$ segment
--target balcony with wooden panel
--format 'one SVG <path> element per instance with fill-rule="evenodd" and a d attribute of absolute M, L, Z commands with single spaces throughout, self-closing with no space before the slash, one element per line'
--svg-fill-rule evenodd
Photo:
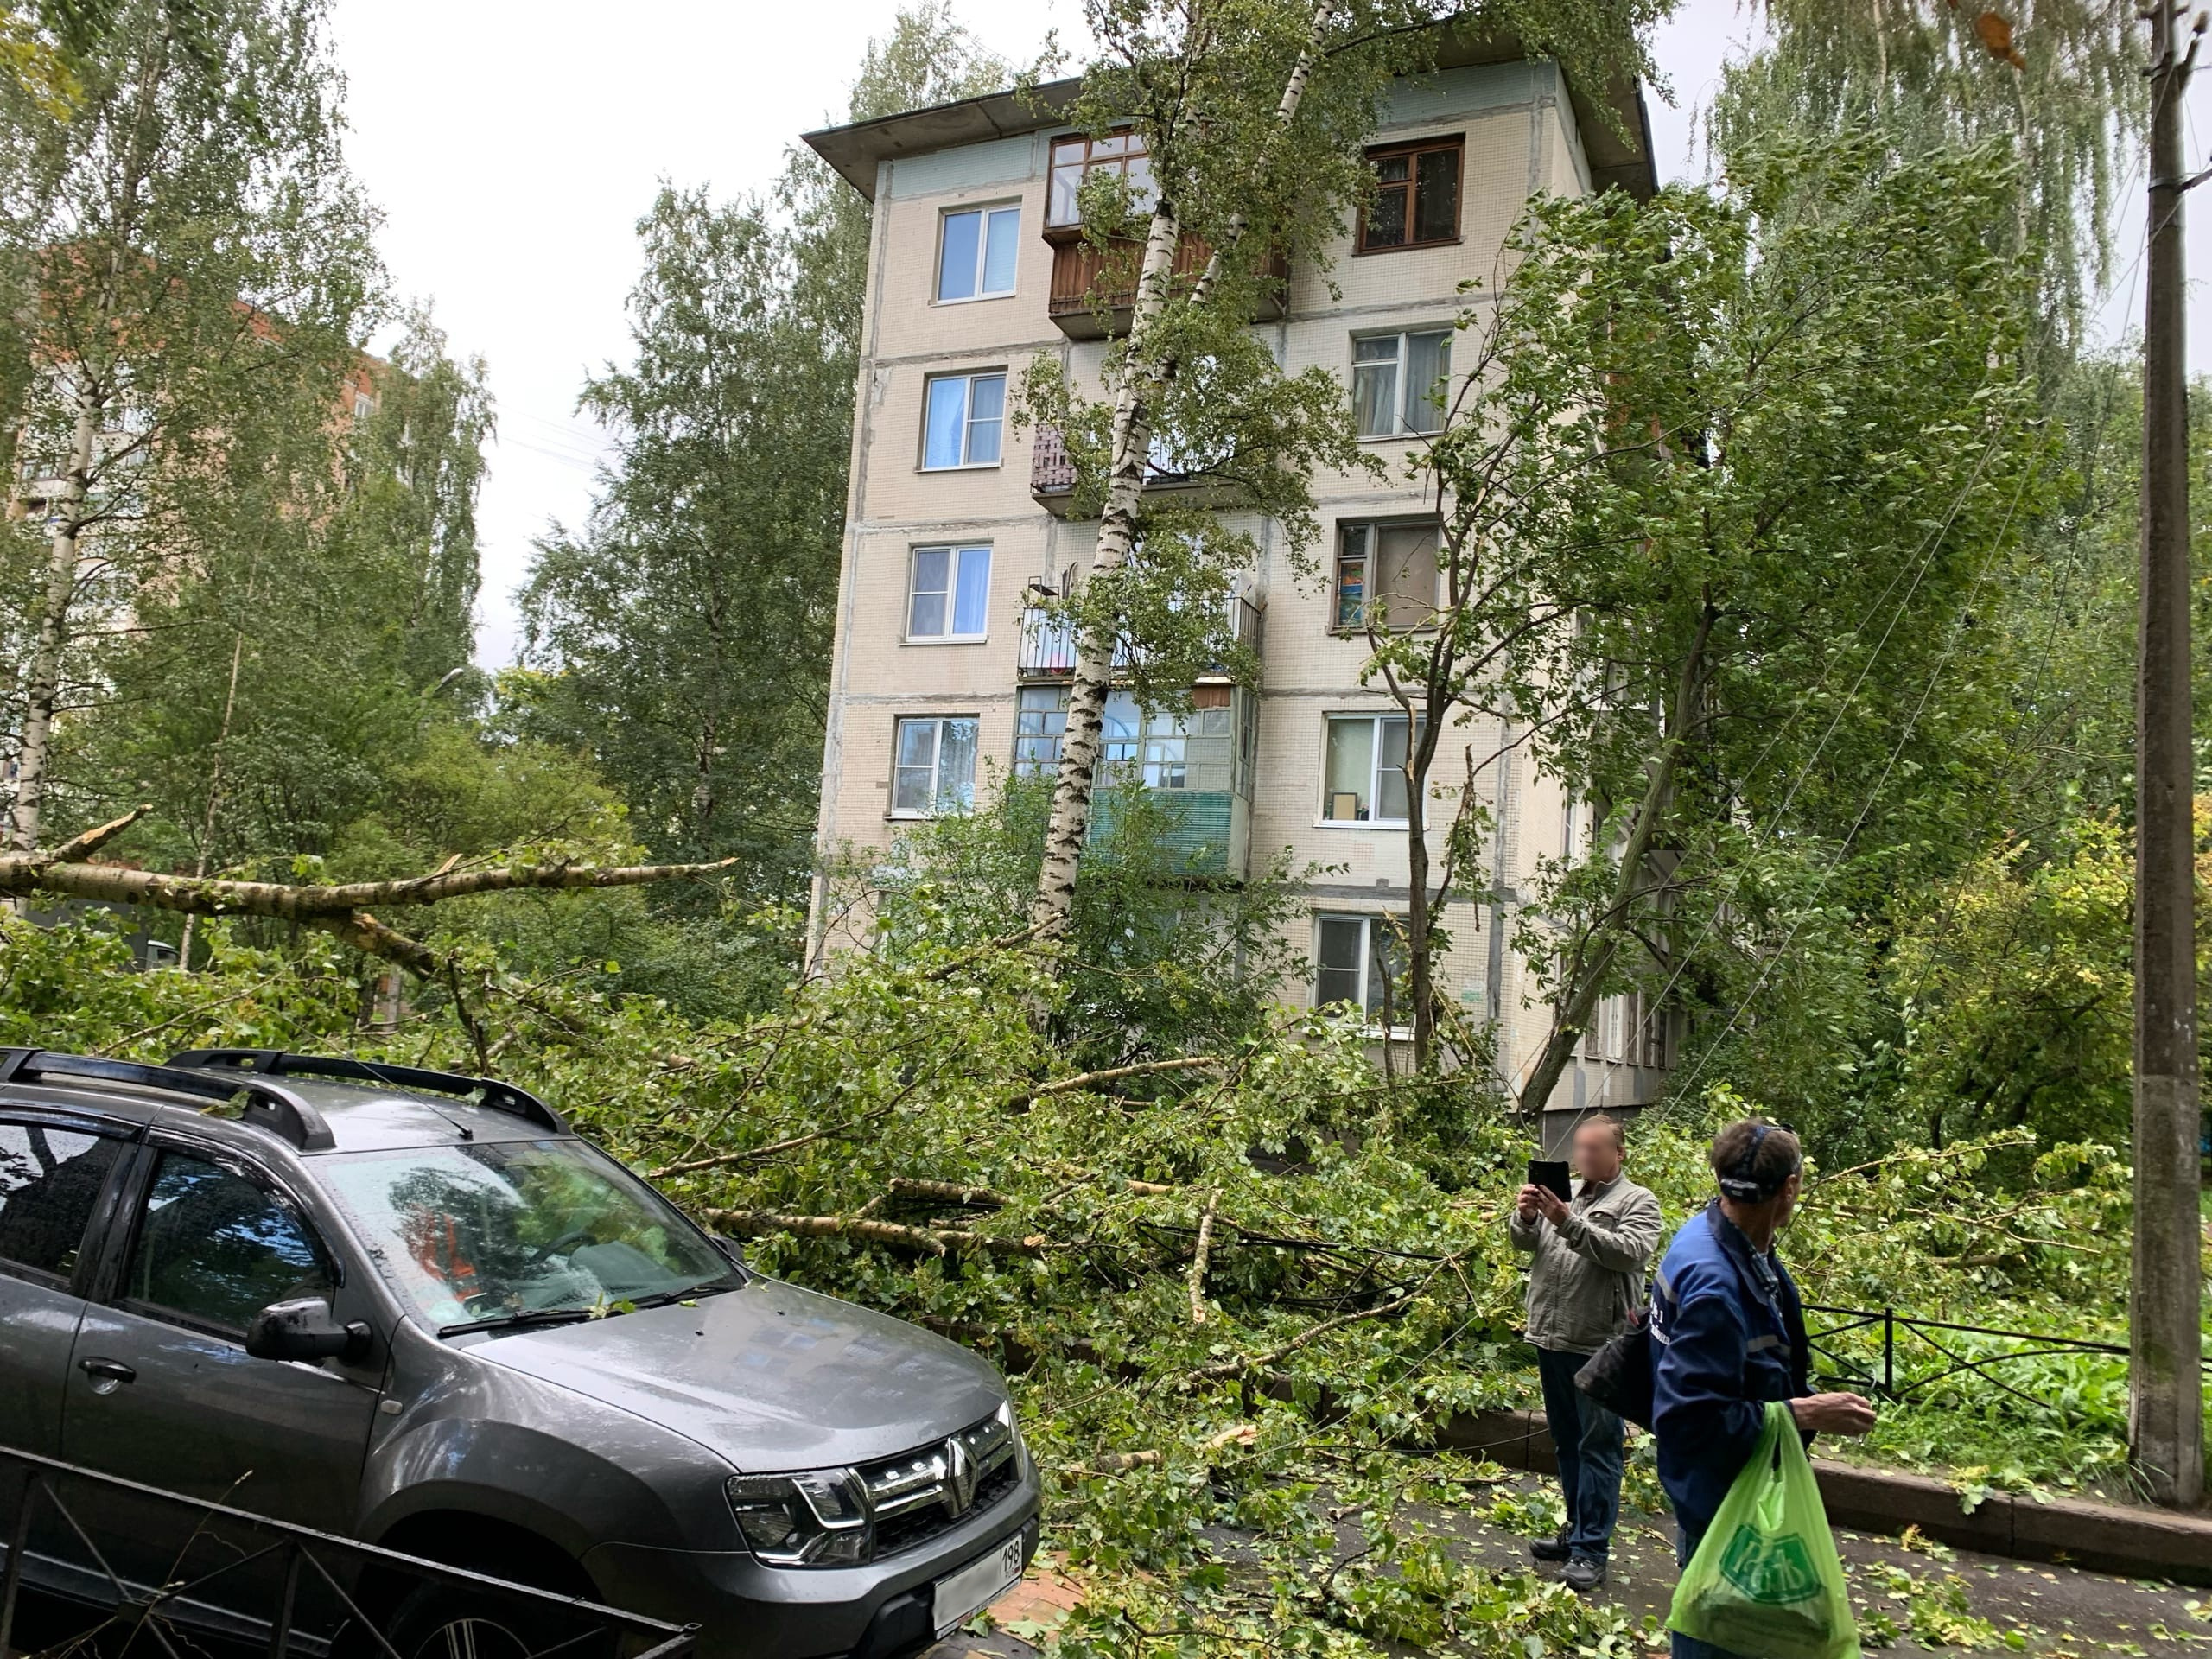
<path fill-rule="evenodd" d="M 1101 246 L 1083 233 L 1081 199 L 1086 181 L 1101 174 L 1114 176 L 1126 189 L 1128 206 L 1138 213 L 1148 213 L 1152 199 L 1151 162 L 1140 137 L 1127 129 L 1096 138 L 1074 133 L 1054 141 L 1044 235 L 1054 251 L 1047 315 L 1071 339 L 1095 340 L 1126 333 L 1134 308 L 1144 248 L 1141 239 L 1116 238 Z M 1270 263 L 1253 321 L 1275 321 L 1284 315 L 1288 272 L 1287 260 L 1278 256 Z M 1212 256 L 1209 243 L 1187 234 L 1180 239 L 1171 270 L 1171 283 L 1186 288 L 1196 281 Z"/>
<path fill-rule="evenodd" d="M 1051 320 L 1071 340 L 1096 340 L 1126 333 L 1131 320 L 1143 249 L 1141 243 L 1116 241 L 1103 248 L 1076 232 L 1071 235 L 1047 231 L 1054 255 L 1047 302 Z M 1269 279 L 1253 310 L 1253 321 L 1278 321 L 1285 315 L 1288 262 L 1279 256 L 1269 264 Z M 1171 271 L 1171 282 L 1185 288 L 1196 281 L 1211 256 L 1210 245 L 1188 234 L 1181 239 Z"/>

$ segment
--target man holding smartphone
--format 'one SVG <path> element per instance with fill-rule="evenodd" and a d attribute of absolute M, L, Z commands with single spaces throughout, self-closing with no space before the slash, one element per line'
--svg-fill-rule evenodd
<path fill-rule="evenodd" d="M 1533 1256 L 1528 1294 L 1527 1337 L 1535 1347 L 1567 1513 L 1567 1524 L 1555 1539 L 1533 1542 L 1530 1554 L 1540 1562 L 1564 1562 L 1563 1581 L 1584 1594 L 1604 1586 L 1618 1507 L 1623 1462 L 1623 1420 L 1578 1392 L 1573 1378 L 1591 1356 L 1630 1325 L 1641 1306 L 1643 1274 L 1663 1231 L 1662 1214 L 1656 1196 L 1623 1175 L 1624 1135 L 1619 1121 L 1602 1112 L 1582 1120 L 1573 1135 L 1573 1168 L 1581 1179 L 1567 1199 L 1535 1180 L 1521 1188 L 1507 1227 L 1514 1247 Z"/>

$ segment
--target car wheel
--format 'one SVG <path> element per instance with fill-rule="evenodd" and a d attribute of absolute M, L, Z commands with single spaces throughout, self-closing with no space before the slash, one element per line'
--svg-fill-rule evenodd
<path fill-rule="evenodd" d="M 401 1659 L 524 1659 L 563 1643 L 575 1632 L 562 1633 L 546 1615 L 536 1608 L 501 1605 L 501 1598 L 473 1595 L 436 1585 L 421 1586 L 403 1602 L 392 1622 L 389 1639 Z"/>

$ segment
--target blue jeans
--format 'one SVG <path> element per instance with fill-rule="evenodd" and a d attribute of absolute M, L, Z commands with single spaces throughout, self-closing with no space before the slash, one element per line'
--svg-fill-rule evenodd
<path fill-rule="evenodd" d="M 1675 1631 L 1671 1631 L 1671 1659 L 1738 1659 L 1738 1656 Z M 1686 1568 L 1707 1529 L 1709 1522 L 1694 1522 L 1678 1514 L 1678 1566 Z"/>
<path fill-rule="evenodd" d="M 1573 1382 L 1575 1374 L 1588 1362 L 1588 1355 L 1540 1348 L 1536 1350 L 1548 1425 L 1554 1443 L 1567 1518 L 1567 1539 L 1571 1556 L 1605 1563 L 1617 1518 L 1623 1467 L 1623 1419 L 1580 1394 Z"/>

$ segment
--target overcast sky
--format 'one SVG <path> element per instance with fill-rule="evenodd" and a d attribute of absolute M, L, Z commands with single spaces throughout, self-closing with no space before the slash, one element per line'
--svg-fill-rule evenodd
<path fill-rule="evenodd" d="M 512 595 L 549 522 L 582 523 L 606 441 L 574 408 L 586 373 L 627 353 L 624 300 L 637 270 L 634 226 L 663 177 L 728 196 L 766 189 L 780 169 L 786 147 L 837 109 L 868 40 L 888 30 L 898 0 L 837 0 L 787 8 L 755 0 L 637 0 L 616 12 L 570 0 L 335 0 L 338 58 L 349 79 L 353 163 L 385 217 L 380 246 L 402 292 L 430 302 L 455 353 L 486 359 L 500 427 L 479 512 L 485 565 L 478 655 L 489 666 L 512 661 L 518 640 Z M 1702 175 L 1690 148 L 1695 111 L 1709 95 L 1725 57 L 1750 37 L 1737 0 L 1687 0 L 1658 42 L 1675 104 L 1653 103 L 1655 142 L 1662 178 Z M 989 47 L 1020 64 L 1033 59 L 1052 26 L 1071 36 L 1080 22 L 1075 0 L 957 0 L 960 15 Z M 2139 210 L 2123 235 L 2119 280 L 2104 308 L 2109 330 L 2140 312 Z M 2212 128 L 2212 77 L 2200 76 L 2191 99 L 2189 164 L 2202 167 Z M 2212 200 L 2192 216 L 2190 270 L 2212 271 Z M 2212 318 L 2192 284 L 2192 366 L 2212 366 Z"/>

